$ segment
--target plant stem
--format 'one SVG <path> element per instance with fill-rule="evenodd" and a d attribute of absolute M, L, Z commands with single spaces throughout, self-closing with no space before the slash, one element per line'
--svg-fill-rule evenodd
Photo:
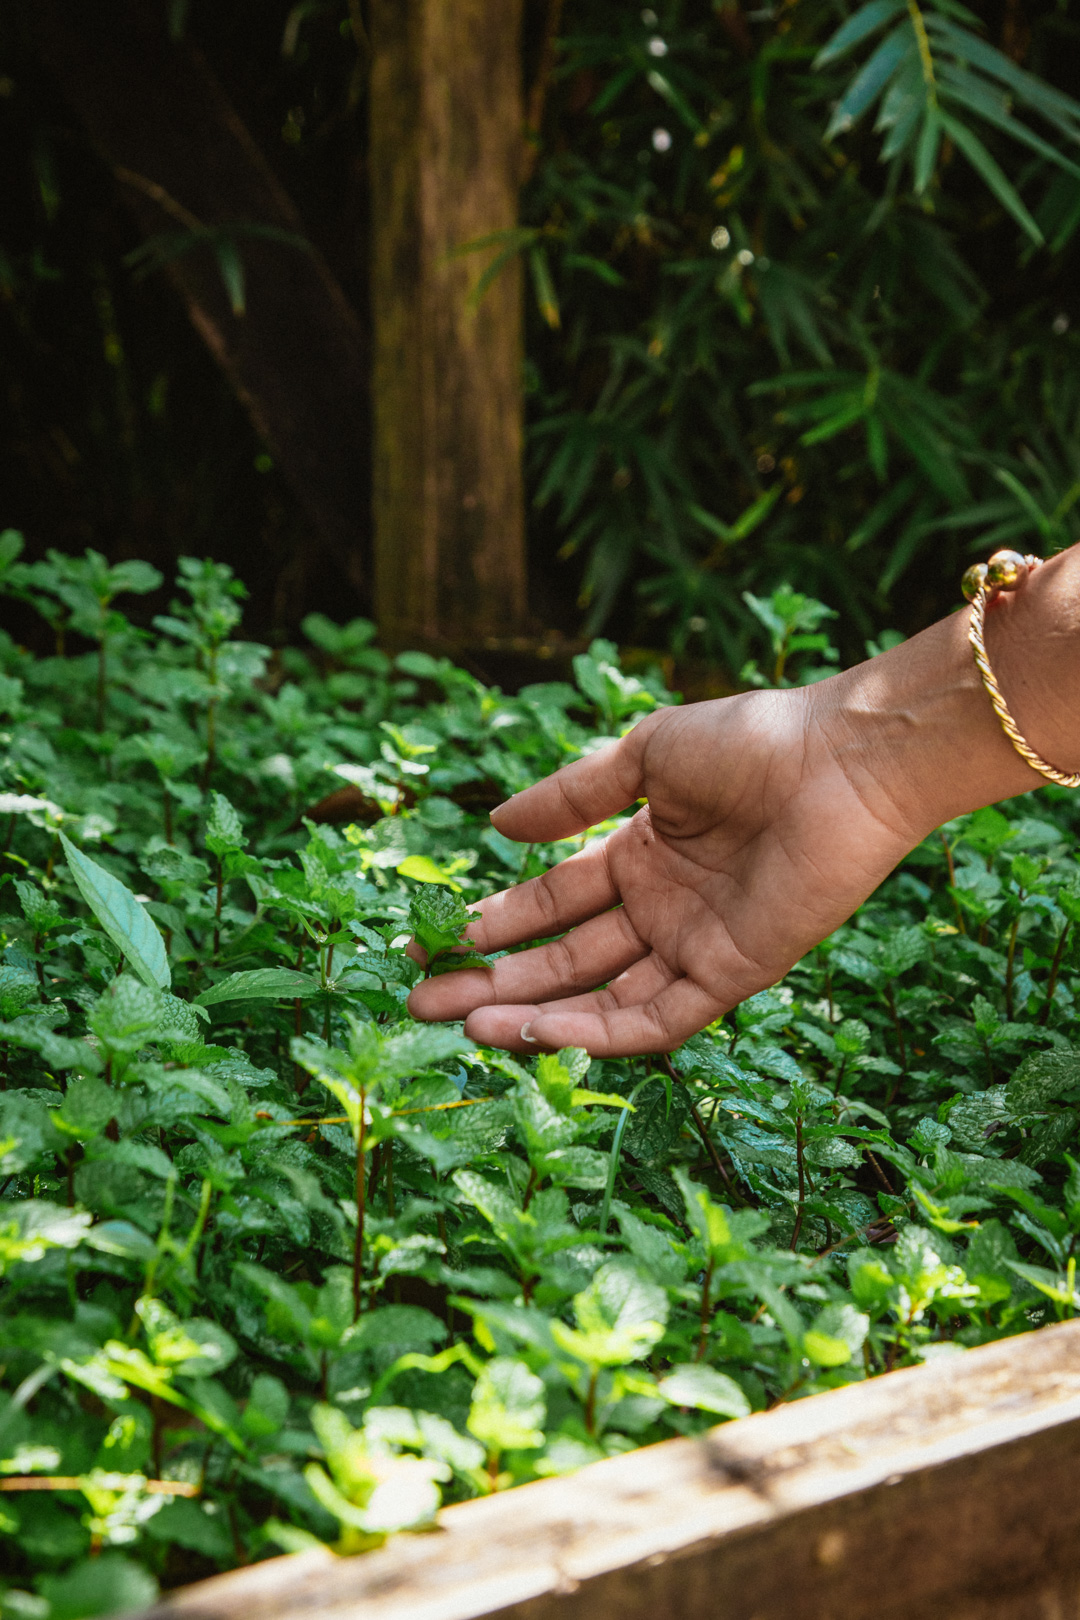
<path fill-rule="evenodd" d="M 194 1254 L 207 1222 L 213 1190 L 212 1182 L 208 1179 L 203 1179 L 199 1206 L 194 1224 L 179 1258 L 182 1264 L 188 1263 Z"/>
<path fill-rule="evenodd" d="M 1022 912 L 1018 910 L 1010 931 L 1006 967 L 1005 990 L 1006 1016 L 1011 1023 L 1014 1018 L 1014 977 L 1015 955 L 1019 926 Z M 1021 906 L 1024 896 L 1022 889 L 1020 895 Z"/>
<path fill-rule="evenodd" d="M 300 1064 L 294 1061 L 294 1087 L 298 1096 L 302 1096 L 307 1084 L 307 1076 Z M 294 1001 L 294 1034 L 298 1039 L 302 1033 L 302 999 L 297 997 Z"/>
<path fill-rule="evenodd" d="M 662 1054 L 661 1060 L 667 1073 L 683 1087 L 696 1128 L 714 1168 L 730 1194 L 734 1202 L 741 1205 L 745 1202 L 737 1193 L 711 1139 L 695 1102 L 684 1079 L 673 1066 L 669 1054 Z"/>
<path fill-rule="evenodd" d="M 220 924 L 223 902 L 223 856 L 218 856 L 218 862 L 216 892 L 215 923 L 213 942 L 213 955 L 215 963 L 218 958 L 220 946 Z"/>
<path fill-rule="evenodd" d="M 950 894 L 957 918 L 959 932 L 963 934 L 967 933 L 965 919 L 956 894 L 955 871 L 952 849 L 944 832 L 939 830 L 939 836 L 946 856 L 949 878 Z"/>
<path fill-rule="evenodd" d="M 887 983 L 883 988 L 883 994 L 895 1029 L 898 1045 L 898 1053 L 903 1077 L 907 1075 L 908 1061 L 902 1026 L 891 985 Z M 892 1103 L 899 1086 L 898 1078 L 890 1090 L 887 1103 Z"/>
<path fill-rule="evenodd" d="M 353 1292 L 354 1320 L 358 1319 L 362 1310 L 362 1276 L 366 1187 L 365 1164 L 366 1116 L 366 1091 L 361 1087 L 359 1119 L 357 1139 L 355 1192 L 357 1207 L 357 1222 L 353 1266 Z"/>
<path fill-rule="evenodd" d="M 106 662 L 106 642 L 103 635 L 98 644 L 97 669 L 97 687 L 96 698 L 97 718 L 96 728 L 99 733 L 105 730 L 107 669 Z"/>
<path fill-rule="evenodd" d="M 792 1252 L 796 1250 L 803 1220 L 805 1195 L 805 1173 L 803 1127 L 803 1120 L 801 1114 L 797 1114 L 795 1119 L 798 1187 L 798 1211 L 790 1245 Z"/>
<path fill-rule="evenodd" d="M 710 1317 L 710 1297 L 711 1281 L 714 1269 L 714 1257 L 710 1255 L 702 1287 L 699 1341 L 695 1360 L 700 1362 L 704 1358 L 707 1342 Z"/>
<path fill-rule="evenodd" d="M 872 1168 L 885 1189 L 892 1196 L 894 1192 L 893 1187 L 884 1173 L 875 1155 L 868 1148 L 865 1153 Z"/>
<path fill-rule="evenodd" d="M 213 695 L 208 702 L 207 717 L 207 754 L 201 786 L 204 793 L 206 792 L 215 761 L 216 739 L 216 710 L 217 698 Z M 216 643 L 210 646 L 208 662 L 208 678 L 212 688 L 216 687 L 216 675 L 218 648 Z"/>
<path fill-rule="evenodd" d="M 589 1381 L 585 1405 L 585 1423 L 586 1429 L 590 1436 L 595 1433 L 595 1413 L 596 1391 L 599 1369 L 594 1367 L 591 1371 Z"/>
<path fill-rule="evenodd" d="M 1065 947 L 1072 925 L 1071 921 L 1067 921 L 1062 930 L 1057 943 L 1047 984 L 1046 996 L 1037 1022 L 1044 1027 L 1048 1019 L 1059 974 Z"/>
<path fill-rule="evenodd" d="M 164 833 L 167 845 L 174 846 L 174 836 L 172 806 L 172 801 L 167 782 L 163 777 L 162 783 L 164 821 Z"/>

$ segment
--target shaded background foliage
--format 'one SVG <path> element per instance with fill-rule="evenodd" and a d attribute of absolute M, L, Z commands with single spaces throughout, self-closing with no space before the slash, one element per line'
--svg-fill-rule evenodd
<path fill-rule="evenodd" d="M 500 246 L 526 255 L 530 278 L 527 359 L 532 597 L 537 618 L 741 669 L 751 623 L 741 597 L 790 579 L 842 610 L 839 638 L 846 659 L 885 625 L 913 631 L 949 607 L 963 561 L 992 534 L 1039 550 L 1077 537 L 1075 230 L 1080 210 L 1077 158 L 1077 123 L 1048 97 L 1030 104 L 999 70 L 1024 70 L 1065 92 L 1075 91 L 1077 19 L 1067 0 L 927 8 L 937 85 L 959 127 L 918 148 L 927 91 L 924 59 L 874 50 L 923 14 L 904 6 L 855 7 L 818 0 L 749 10 L 688 0 L 642 9 L 604 0 L 526 6 L 524 70 L 543 118 L 522 201 L 522 228 Z M 128 262 L 139 241 L 116 186 L 35 59 L 16 9 L 1 18 L 4 221 L 0 239 L 0 360 L 4 375 L 0 461 L 6 520 L 25 529 L 31 545 L 150 558 L 166 569 L 180 551 L 210 552 L 240 569 L 254 591 L 250 620 L 261 635 L 284 640 L 307 608 L 339 606 L 345 585 L 331 565 L 296 585 L 292 562 L 311 540 L 306 520 L 160 277 Z M 353 303 L 367 304 L 363 8 L 357 4 L 195 4 L 169 12 L 206 54 Z M 827 63 L 814 60 L 847 15 L 873 13 L 882 26 Z M 1001 54 L 989 68 L 948 35 L 965 28 Z M 964 147 L 974 131 L 1001 182 Z M 1047 144 L 1042 152 L 1017 138 L 1017 124 Z"/>

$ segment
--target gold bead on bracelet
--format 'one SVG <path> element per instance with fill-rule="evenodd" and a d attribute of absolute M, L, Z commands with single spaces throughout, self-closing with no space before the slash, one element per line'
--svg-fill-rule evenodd
<path fill-rule="evenodd" d="M 1026 557 L 1015 551 L 1004 549 L 993 554 L 986 568 L 985 583 L 993 590 L 1015 591 L 1024 580 L 1028 571 L 1029 561 Z"/>
<path fill-rule="evenodd" d="M 990 663 L 984 640 L 986 610 L 999 593 L 1016 591 L 1031 572 L 1039 566 L 1043 559 L 1009 550 L 1000 550 L 991 557 L 988 564 L 978 563 L 967 569 L 962 580 L 962 592 L 971 605 L 969 639 L 983 684 L 1003 730 L 1016 751 L 1030 767 L 1057 784 L 1071 788 L 1080 787 L 1080 773 L 1063 772 L 1043 759 L 1026 740 L 1014 720 Z"/>
<path fill-rule="evenodd" d="M 970 602 L 980 593 L 986 580 L 988 569 L 987 564 L 980 562 L 970 566 L 962 576 L 961 587 L 965 599 Z"/>

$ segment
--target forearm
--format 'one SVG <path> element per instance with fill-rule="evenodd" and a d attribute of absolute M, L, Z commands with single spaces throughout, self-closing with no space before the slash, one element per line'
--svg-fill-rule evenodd
<path fill-rule="evenodd" d="M 961 610 L 898 647 L 823 684 L 822 720 L 837 758 L 862 795 L 897 815 L 917 838 L 951 817 L 1040 786 L 1045 779 L 1022 760 L 1002 731 L 974 663 L 968 637 L 969 611 Z M 1017 592 L 999 595 L 987 615 L 986 642 L 991 662 L 1020 730 L 1042 757 L 1064 770 L 1080 769 L 1080 548 L 1073 548 L 1033 571 Z"/>

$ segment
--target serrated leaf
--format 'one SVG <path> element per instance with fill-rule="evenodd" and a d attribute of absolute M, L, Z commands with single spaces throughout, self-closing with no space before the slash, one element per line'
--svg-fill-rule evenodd
<path fill-rule="evenodd" d="M 269 1000 L 291 1000 L 310 997 L 320 993 L 320 982 L 313 976 L 290 969 L 269 968 L 234 973 L 197 996 L 194 1005 L 205 1008 L 232 1001 Z"/>
<path fill-rule="evenodd" d="M 208 849 L 214 854 L 220 857 L 231 851 L 238 851 L 246 846 L 247 840 L 239 813 L 227 798 L 215 791 L 210 794 L 210 807 L 205 830 L 205 842 Z"/>

